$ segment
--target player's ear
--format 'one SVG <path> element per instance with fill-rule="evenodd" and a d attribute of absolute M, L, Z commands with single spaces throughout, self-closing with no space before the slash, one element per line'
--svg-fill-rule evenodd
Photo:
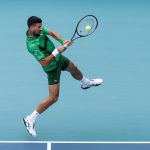
<path fill-rule="evenodd" d="M 30 28 L 30 29 L 33 33 L 34 29 L 34 25 L 31 25 Z"/>

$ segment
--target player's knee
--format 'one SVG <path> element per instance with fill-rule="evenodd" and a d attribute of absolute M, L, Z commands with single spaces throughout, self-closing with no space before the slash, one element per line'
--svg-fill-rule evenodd
<path fill-rule="evenodd" d="M 74 64 L 72 64 L 72 68 L 73 72 L 76 72 L 78 69 L 76 65 Z"/>
<path fill-rule="evenodd" d="M 78 70 L 78 69 L 76 65 L 74 65 L 74 70 Z"/>
<path fill-rule="evenodd" d="M 51 97 L 51 101 L 54 103 L 57 102 L 59 95 L 56 95 Z"/>

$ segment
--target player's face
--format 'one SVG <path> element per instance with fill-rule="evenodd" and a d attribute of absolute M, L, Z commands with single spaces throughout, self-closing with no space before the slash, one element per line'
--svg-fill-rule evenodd
<path fill-rule="evenodd" d="M 37 23 L 34 25 L 33 32 L 35 36 L 37 36 L 41 33 L 42 29 L 42 23 Z"/>

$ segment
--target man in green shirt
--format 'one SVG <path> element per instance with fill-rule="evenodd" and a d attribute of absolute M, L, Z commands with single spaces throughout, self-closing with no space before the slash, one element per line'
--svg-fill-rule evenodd
<path fill-rule="evenodd" d="M 28 51 L 30 52 L 41 65 L 43 69 L 46 73 L 48 78 L 49 90 L 49 96 L 42 100 L 42 101 L 35 110 L 31 114 L 26 117 L 23 118 L 24 125 L 25 125 L 27 130 L 32 136 L 36 136 L 35 127 L 35 123 L 38 116 L 43 112 L 50 106 L 58 100 L 59 94 L 60 81 L 61 71 L 68 71 L 72 76 L 72 77 L 81 82 L 81 88 L 83 89 L 87 89 L 93 86 L 97 86 L 101 84 L 103 81 L 102 79 L 91 79 L 91 80 L 83 76 L 81 72 L 74 63 L 64 56 L 61 54 L 72 44 L 72 40 L 63 40 L 58 33 L 57 33 L 42 26 L 42 22 L 41 18 L 34 16 L 32 16 L 28 18 L 27 23 L 29 29 L 28 30 L 26 34 L 26 43 Z M 51 40 L 47 37 L 47 35 L 51 36 L 62 44 L 60 46 L 56 48 L 55 47 Z"/>

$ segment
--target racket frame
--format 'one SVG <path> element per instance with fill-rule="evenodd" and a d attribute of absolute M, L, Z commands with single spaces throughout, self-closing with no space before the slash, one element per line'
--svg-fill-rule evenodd
<path fill-rule="evenodd" d="M 74 33 L 71 39 L 71 41 L 73 41 L 79 38 L 89 36 L 90 35 L 97 29 L 98 25 L 98 19 L 93 15 L 87 15 L 82 18 L 80 20 L 77 25 Z M 94 30 L 89 34 L 85 35 L 81 35 L 77 32 L 79 31 L 77 30 L 80 23 L 84 18 L 86 18 L 87 17 L 91 17 L 95 18 L 96 22 L 96 26 Z M 78 37 L 74 38 L 77 33 Z"/>

